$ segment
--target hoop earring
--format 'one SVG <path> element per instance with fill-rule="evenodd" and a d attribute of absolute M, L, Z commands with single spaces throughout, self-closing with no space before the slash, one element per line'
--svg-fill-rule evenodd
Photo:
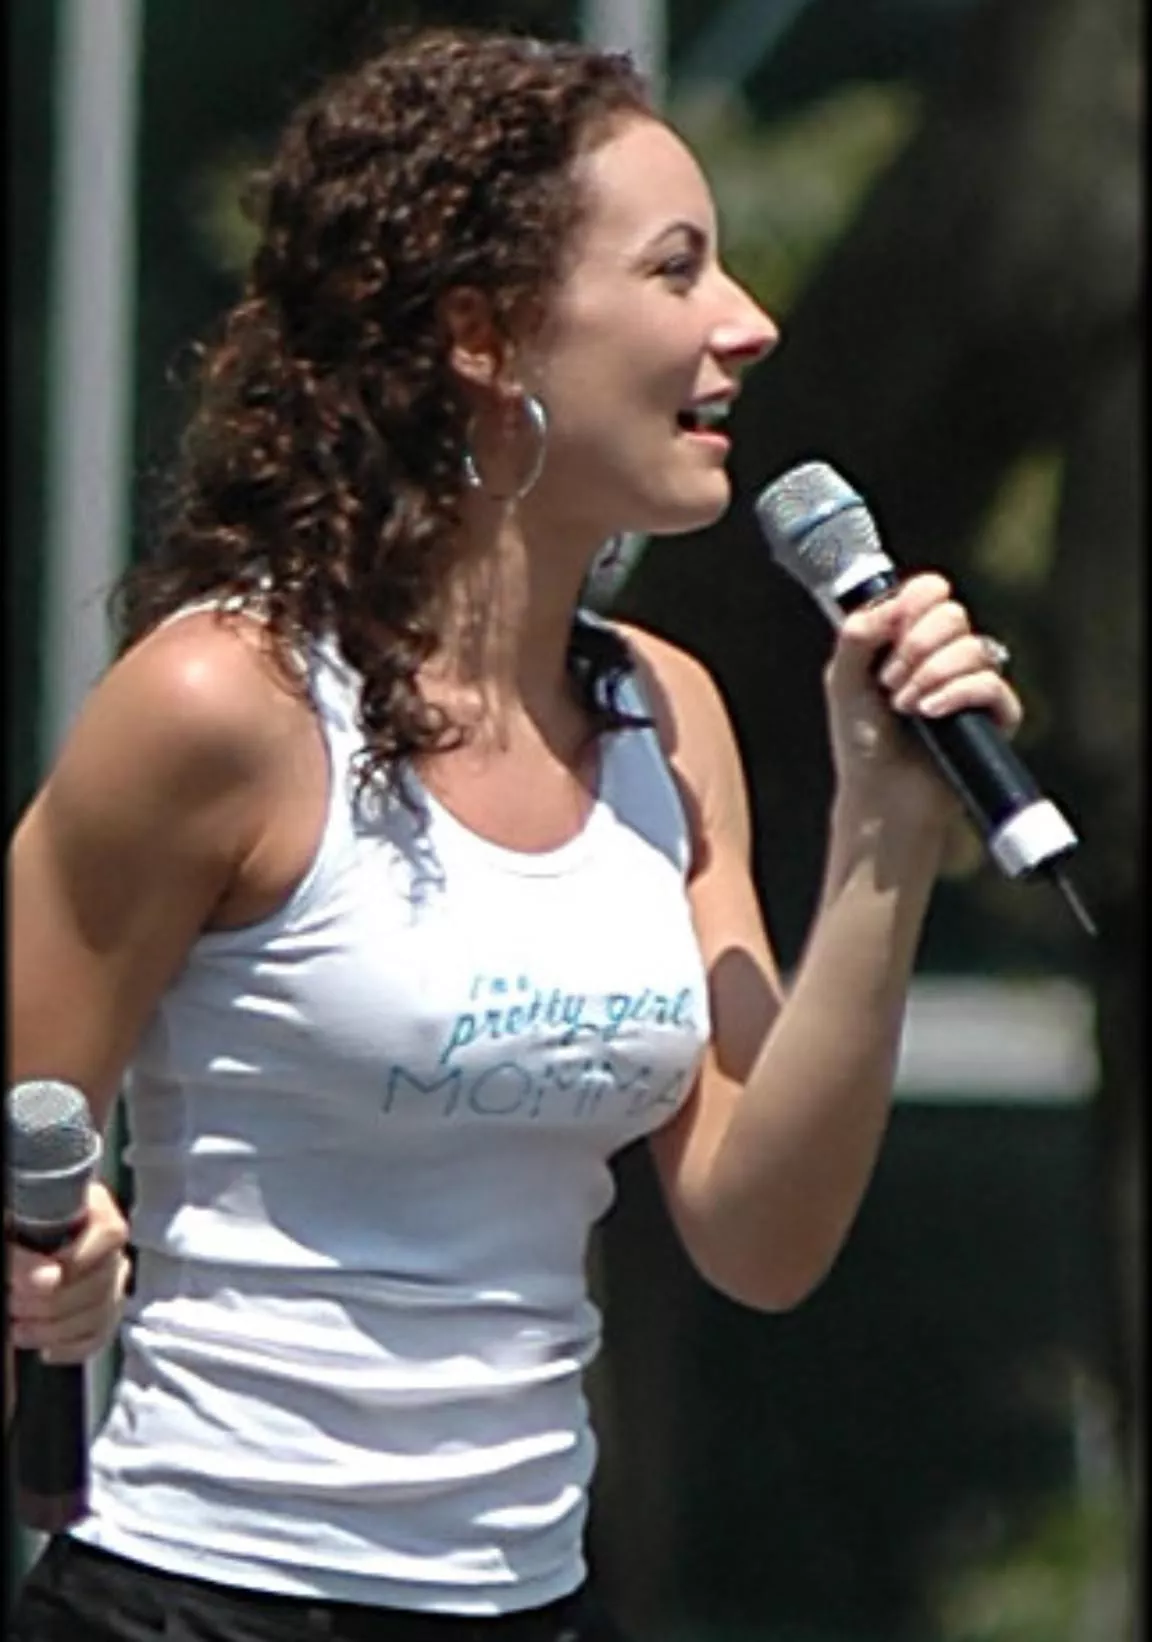
<path fill-rule="evenodd" d="M 523 500 L 535 486 L 542 472 L 547 451 L 548 417 L 543 402 L 534 393 L 527 393 L 520 399 L 536 441 L 536 449 L 527 475 L 518 488 L 509 493 L 497 493 L 489 490 L 480 472 L 470 445 L 466 439 L 462 462 L 465 481 L 470 488 L 485 491 L 493 500 L 514 503 Z"/>

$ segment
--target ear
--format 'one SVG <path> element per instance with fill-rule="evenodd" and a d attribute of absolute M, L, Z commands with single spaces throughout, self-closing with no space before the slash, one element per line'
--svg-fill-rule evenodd
<path fill-rule="evenodd" d="M 491 388 L 506 384 L 509 349 L 507 343 L 495 325 L 490 302 L 483 292 L 473 287 L 457 287 L 445 293 L 439 303 L 439 316 L 449 338 L 449 363 L 462 379 L 473 386 Z"/>

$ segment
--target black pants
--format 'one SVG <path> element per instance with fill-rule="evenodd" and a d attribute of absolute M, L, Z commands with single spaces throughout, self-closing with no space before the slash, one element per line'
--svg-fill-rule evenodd
<path fill-rule="evenodd" d="M 627 1642 L 588 1590 L 530 1612 L 486 1619 L 405 1613 L 399 1610 L 262 1593 L 163 1572 L 61 1536 L 52 1540 L 23 1582 L 8 1629 L 8 1642 Z"/>

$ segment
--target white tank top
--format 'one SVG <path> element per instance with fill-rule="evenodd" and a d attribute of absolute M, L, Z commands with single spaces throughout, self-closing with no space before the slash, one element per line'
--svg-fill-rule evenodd
<path fill-rule="evenodd" d="M 475 835 L 418 786 L 420 817 L 391 802 L 370 813 L 354 800 L 359 681 L 323 646 L 312 659 L 312 689 L 330 756 L 330 800 L 322 838 L 309 872 L 279 912 L 254 926 L 200 937 L 146 1029 L 126 1089 L 139 1276 L 122 1332 L 123 1367 L 92 1456 L 91 1513 L 74 1531 L 89 1542 L 167 1570 L 279 1593 L 479 1616 L 552 1602 L 583 1581 L 583 1526 L 596 1449 L 580 1381 L 599 1344 L 599 1316 L 586 1291 L 588 1231 L 612 1203 L 611 1154 L 666 1121 L 689 1095 L 708 1030 L 705 979 L 684 887 L 690 845 L 678 795 L 652 729 L 605 735 L 598 798 L 579 836 L 544 854 L 519 854 Z"/>

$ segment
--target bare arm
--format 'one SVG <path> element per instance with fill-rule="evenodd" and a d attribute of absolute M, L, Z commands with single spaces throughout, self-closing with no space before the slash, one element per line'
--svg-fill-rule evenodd
<path fill-rule="evenodd" d="M 62 754 L 16 831 L 9 856 L 9 1083 L 43 1076 L 70 1082 L 88 1097 L 97 1127 L 105 1127 L 128 1060 L 156 1001 L 231 888 L 240 880 L 263 834 L 271 776 L 281 756 L 283 699 L 257 659 L 252 640 L 213 626 L 209 617 L 191 617 L 151 638 L 117 664 L 92 693 Z M 6 1248 L 10 1343 L 55 1352 L 57 1361 L 75 1361 L 98 1351 L 115 1329 L 127 1276 L 125 1222 L 103 1186 L 95 1182 L 89 1193 L 89 1219 L 83 1232 L 57 1256 Z"/>
<path fill-rule="evenodd" d="M 9 1082 L 41 1076 L 69 1081 L 87 1094 L 98 1126 L 103 1127 L 140 1031 L 192 944 L 239 873 L 259 836 L 268 736 L 261 723 L 271 685 L 258 677 L 249 644 L 227 632 L 206 633 L 198 618 L 189 618 L 127 654 L 93 691 L 58 761 L 15 832 L 9 859 Z"/>
<path fill-rule="evenodd" d="M 737 748 L 720 696 L 703 669 L 669 648 L 640 637 L 637 644 L 667 705 L 666 744 L 700 818 L 690 899 L 710 981 L 714 1032 L 692 1100 L 651 1142 L 661 1185 L 680 1237 L 703 1275 L 731 1296 L 763 1309 L 783 1309 L 800 1301 L 826 1274 L 847 1235 L 871 1175 L 887 1121 L 906 999 L 922 924 L 956 806 L 915 749 L 908 751 L 868 673 L 877 649 L 891 641 L 902 647 L 922 696 L 947 678 L 950 703 L 990 706 L 1010 728 L 1018 720 L 1018 704 L 1001 680 L 992 675 L 939 578 L 923 578 L 887 610 L 862 613 L 843 633 L 827 677 L 839 784 L 831 815 L 823 890 L 800 965 L 786 996 L 762 921 L 752 880 L 748 801 Z"/>

